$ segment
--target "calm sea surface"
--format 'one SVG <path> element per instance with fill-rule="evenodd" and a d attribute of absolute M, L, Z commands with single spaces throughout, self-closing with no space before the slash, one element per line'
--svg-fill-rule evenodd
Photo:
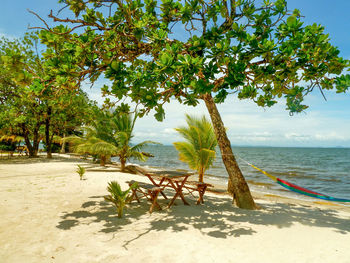
<path fill-rule="evenodd" d="M 242 159 L 247 161 L 273 175 L 306 188 L 325 194 L 336 197 L 350 199 L 350 148 L 288 148 L 266 147 L 233 147 L 233 151 L 236 156 L 241 169 L 252 190 L 257 190 L 261 192 L 272 193 L 296 198 L 307 199 L 309 198 L 291 192 L 286 190 L 258 171 L 246 164 Z M 145 166 L 170 169 L 184 169 L 189 170 L 188 165 L 178 160 L 178 153 L 173 146 L 160 146 L 149 146 L 143 150 L 152 153 L 154 157 L 148 159 L 146 163 L 141 163 L 135 160 L 131 160 L 131 162 L 140 164 Z M 227 174 L 221 159 L 219 152 L 213 166 L 206 174 L 207 178 L 217 183 L 223 185 L 227 184 Z"/>

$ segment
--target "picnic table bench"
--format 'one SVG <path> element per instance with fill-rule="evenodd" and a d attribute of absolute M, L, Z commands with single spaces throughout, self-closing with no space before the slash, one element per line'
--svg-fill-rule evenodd
<path fill-rule="evenodd" d="M 214 186 L 208 183 L 207 183 L 195 181 L 187 181 L 184 186 L 184 187 L 194 198 L 193 192 L 198 192 L 199 196 L 196 203 L 197 205 L 205 203 L 204 202 L 203 197 L 208 187 L 212 187 Z"/>
<path fill-rule="evenodd" d="M 164 188 L 169 188 L 175 191 L 175 194 L 172 198 L 168 205 L 168 208 L 172 206 L 177 198 L 181 198 L 181 199 L 185 205 L 189 205 L 184 196 L 184 188 L 191 195 L 196 198 L 193 193 L 198 191 L 198 198 L 196 202 L 197 205 L 204 203 L 204 195 L 208 187 L 213 187 L 213 185 L 196 181 L 189 181 L 187 180 L 192 173 L 181 171 L 148 171 L 143 168 L 139 166 L 133 165 L 128 165 L 127 168 L 130 172 L 148 177 L 148 178 L 152 184 L 142 183 L 144 182 L 138 182 L 140 187 L 136 190 L 133 190 L 133 198 L 139 202 L 137 194 L 138 193 L 142 194 L 142 196 L 146 196 L 148 199 L 152 201 L 152 205 L 150 209 L 150 213 L 154 207 L 160 208 L 157 199 L 160 193 L 165 199 L 169 199 L 164 192 Z M 134 181 L 130 181 L 130 187 Z"/>
<path fill-rule="evenodd" d="M 144 197 L 145 197 L 151 202 L 151 206 L 150 207 L 149 212 L 152 213 L 154 208 L 158 209 L 156 210 L 161 210 L 161 206 L 159 204 L 157 200 L 159 193 L 163 190 L 161 187 L 157 187 L 151 184 L 130 180 L 132 181 L 127 181 L 128 185 L 131 186 L 136 183 L 137 183 L 137 187 L 131 189 L 132 191 L 132 200 L 137 200 L 138 203 L 140 203 L 140 198 Z M 140 193 L 141 197 L 138 196 Z"/>
<path fill-rule="evenodd" d="M 189 205 L 184 196 L 182 190 L 188 178 L 191 174 L 191 173 L 176 171 L 171 170 L 169 171 L 162 170 L 160 171 L 145 172 L 143 175 L 147 176 L 154 186 L 165 188 L 169 188 L 175 191 L 175 194 L 168 204 L 168 208 L 170 208 L 174 203 L 179 196 L 185 205 Z M 161 195 L 166 199 L 168 199 L 163 190 L 160 191 Z M 159 179 L 159 182 L 154 181 Z"/>

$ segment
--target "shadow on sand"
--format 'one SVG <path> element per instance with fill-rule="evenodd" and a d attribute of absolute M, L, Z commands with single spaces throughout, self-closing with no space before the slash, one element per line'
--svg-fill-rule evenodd
<path fill-rule="evenodd" d="M 343 218 L 338 215 L 337 211 L 329 209 L 321 209 L 313 207 L 283 203 L 262 204 L 262 209 L 254 211 L 240 209 L 232 206 L 230 198 L 219 198 L 206 196 L 205 204 L 198 206 L 194 204 L 194 199 L 191 200 L 191 206 L 185 206 L 177 200 L 177 204 L 170 209 L 164 209 L 161 211 L 156 211 L 152 215 L 148 215 L 149 204 L 144 200 L 139 204 L 135 202 L 130 205 L 125 212 L 125 216 L 121 219 L 117 219 L 115 209 L 111 204 L 104 201 L 102 196 L 90 196 L 91 200 L 82 204 L 81 210 L 68 213 L 62 216 L 60 221 L 57 227 L 64 230 L 68 230 L 82 223 L 87 224 L 97 222 L 104 223 L 99 232 L 108 233 L 116 233 L 124 227 L 142 218 L 146 218 L 148 223 L 142 234 L 135 238 L 126 242 L 124 246 L 146 234 L 150 231 L 161 231 L 169 229 L 174 232 L 185 231 L 191 227 L 199 230 L 202 234 L 217 238 L 226 238 L 230 236 L 238 237 L 244 235 L 252 235 L 257 232 L 253 227 L 259 225 L 265 225 L 274 226 L 280 228 L 286 228 L 291 226 L 295 223 L 311 226 L 330 228 L 339 233 L 344 234 L 348 234 L 350 230 L 349 218 Z M 166 200 L 161 200 L 161 206 L 166 207 Z"/>
<path fill-rule="evenodd" d="M 84 160 L 73 156 L 69 158 L 65 157 L 62 157 L 58 155 L 54 155 L 53 158 L 49 159 L 45 155 L 41 155 L 39 156 L 34 158 L 30 158 L 27 156 L 15 156 L 8 158 L 0 158 L 0 163 L 3 164 L 22 164 L 41 163 L 48 163 L 63 162 L 61 161 L 68 162 L 87 162 L 87 160 Z"/>

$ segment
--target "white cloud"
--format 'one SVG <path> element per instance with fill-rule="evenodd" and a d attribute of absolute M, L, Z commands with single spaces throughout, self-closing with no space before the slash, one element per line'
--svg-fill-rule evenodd
<path fill-rule="evenodd" d="M 172 135 L 178 133 L 174 130 L 176 129 L 171 128 L 173 129 L 165 128 L 163 131 L 164 134 L 168 134 Z"/>
<path fill-rule="evenodd" d="M 350 140 L 350 135 L 348 134 L 347 136 L 343 136 L 335 132 L 332 132 L 328 134 L 315 134 L 314 138 L 315 140 L 324 141 L 333 141 L 331 140 L 340 141 L 345 141 Z"/>
<path fill-rule="evenodd" d="M 345 95 L 336 95 L 330 94 L 328 102 L 325 102 L 319 94 L 310 94 L 305 102 L 311 107 L 305 113 L 289 116 L 283 100 L 271 108 L 261 108 L 251 101 L 247 100 L 240 100 L 232 96 L 228 97 L 226 102 L 218 105 L 218 108 L 226 128 L 228 136 L 232 144 L 237 145 L 291 146 L 343 146 L 350 147 L 350 117 L 349 113 L 350 97 Z M 165 119 L 162 123 L 155 120 L 153 110 L 146 116 L 138 120 L 135 127 L 135 136 L 134 141 L 139 142 L 145 140 L 152 140 L 160 142 L 164 144 L 169 144 L 183 139 L 177 133 L 174 128 L 185 124 L 185 114 L 187 113 L 199 116 L 204 114 L 209 117 L 204 102 L 194 107 L 182 105 L 176 101 L 172 101 L 164 107 L 166 114 Z M 103 82 L 100 82 L 91 89 L 88 89 L 86 85 L 84 90 L 88 92 L 90 97 L 102 104 L 100 92 Z"/>

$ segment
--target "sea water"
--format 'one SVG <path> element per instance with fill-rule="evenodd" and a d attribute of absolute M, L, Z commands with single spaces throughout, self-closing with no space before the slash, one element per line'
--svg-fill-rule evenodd
<path fill-rule="evenodd" d="M 279 178 L 320 193 L 340 198 L 345 198 L 350 199 L 350 148 L 294 148 L 272 147 L 237 147 L 233 146 L 232 148 L 242 172 L 248 183 L 251 189 L 256 191 L 302 199 L 307 199 L 309 198 L 292 192 L 285 189 L 260 172 L 248 165 L 246 161 Z M 156 145 L 146 147 L 143 150 L 154 155 L 145 162 L 139 162 L 136 160 L 131 160 L 131 162 L 159 169 L 179 169 L 190 170 L 187 164 L 179 160 L 178 153 L 174 146 Z M 227 181 L 228 175 L 222 162 L 220 152 L 217 150 L 217 157 L 212 166 L 206 173 L 206 178 L 219 185 L 227 185 Z"/>

